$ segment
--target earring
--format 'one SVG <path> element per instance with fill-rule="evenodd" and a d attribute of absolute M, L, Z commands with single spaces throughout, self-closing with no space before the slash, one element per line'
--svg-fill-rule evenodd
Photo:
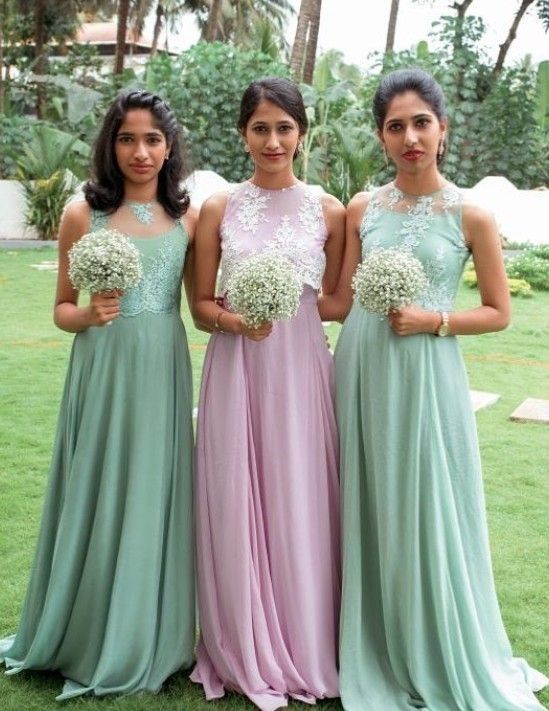
<path fill-rule="evenodd" d="M 248 145 L 246 144 L 245 143 L 244 148 L 245 152 L 249 153 L 250 151 L 250 149 Z"/>
<path fill-rule="evenodd" d="M 166 154 L 164 160 L 165 162 L 169 160 L 170 156 L 169 154 Z"/>
<path fill-rule="evenodd" d="M 298 143 L 296 150 L 296 154 L 298 155 L 302 153 L 303 149 L 303 141 L 300 140 Z"/>
<path fill-rule="evenodd" d="M 441 161 L 445 153 L 446 148 L 445 139 L 445 134 L 442 134 L 439 144 L 437 152 L 437 157 L 438 161 Z"/>
<path fill-rule="evenodd" d="M 388 156 L 385 145 L 382 145 L 382 149 L 384 156 L 385 163 L 385 167 L 387 168 L 389 167 L 389 163 Z"/>

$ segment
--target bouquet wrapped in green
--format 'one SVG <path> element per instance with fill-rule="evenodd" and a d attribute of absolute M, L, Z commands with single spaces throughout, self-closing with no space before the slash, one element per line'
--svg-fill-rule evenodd
<path fill-rule="evenodd" d="M 227 288 L 227 298 L 232 309 L 243 316 L 245 323 L 251 328 L 256 328 L 266 322 L 292 318 L 297 311 L 303 286 L 295 267 L 288 259 L 274 254 L 257 254 L 246 258 L 236 266 L 228 281 Z"/>
<path fill-rule="evenodd" d="M 72 246 L 68 253 L 69 259 L 69 278 L 76 289 L 97 293 L 116 290 L 125 291 L 136 286 L 142 278 L 142 269 L 139 251 L 128 238 L 114 230 L 102 229 L 95 232 L 86 234 Z"/>
<path fill-rule="evenodd" d="M 428 280 L 421 262 L 408 251 L 404 251 L 394 248 L 373 250 L 358 267 L 352 280 L 352 287 L 359 304 L 368 312 L 382 315 L 386 315 L 391 311 L 412 303 L 424 292 L 428 285 Z"/>

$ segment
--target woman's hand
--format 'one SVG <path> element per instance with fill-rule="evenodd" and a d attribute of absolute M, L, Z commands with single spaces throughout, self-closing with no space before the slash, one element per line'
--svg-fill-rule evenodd
<path fill-rule="evenodd" d="M 268 337 L 271 334 L 273 326 L 272 322 L 267 322 L 256 328 L 251 328 L 246 325 L 243 318 L 240 317 L 242 326 L 241 335 L 242 335 L 254 341 L 261 341 Z"/>
<path fill-rule="evenodd" d="M 102 327 L 109 324 L 120 315 L 119 304 L 119 300 L 122 293 L 118 291 L 96 293 L 91 295 L 89 307 L 88 308 L 89 312 L 90 326 Z"/>
<path fill-rule="evenodd" d="M 413 305 L 409 306 L 405 306 L 399 309 L 391 311 L 388 316 L 389 323 L 395 334 L 401 336 L 411 335 L 421 333 L 436 333 L 441 321 L 441 315 L 437 312 L 428 311 L 416 306 Z"/>

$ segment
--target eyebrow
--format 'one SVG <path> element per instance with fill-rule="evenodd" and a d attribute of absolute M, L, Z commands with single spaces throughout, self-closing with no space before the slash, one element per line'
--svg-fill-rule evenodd
<path fill-rule="evenodd" d="M 284 125 L 290 125 L 290 126 L 294 125 L 291 120 L 287 119 L 286 119 L 279 121 L 275 122 L 277 126 Z M 269 125 L 269 122 L 260 120 L 252 122 L 252 127 L 259 126 L 264 126 Z"/>
<path fill-rule="evenodd" d="M 431 114 L 425 113 L 421 113 L 413 116 L 412 119 L 415 120 L 421 118 L 432 118 Z M 386 121 L 386 123 L 390 123 L 397 122 L 404 120 L 402 118 L 394 117 L 396 118 L 391 118 Z"/>
<path fill-rule="evenodd" d="M 157 136 L 161 136 L 163 135 L 161 131 L 157 130 L 153 130 L 153 131 L 146 132 L 144 135 L 147 137 Z M 120 136 L 127 136 L 132 137 L 137 134 L 133 133 L 135 132 L 125 131 L 119 131 L 117 134 L 118 138 Z"/>

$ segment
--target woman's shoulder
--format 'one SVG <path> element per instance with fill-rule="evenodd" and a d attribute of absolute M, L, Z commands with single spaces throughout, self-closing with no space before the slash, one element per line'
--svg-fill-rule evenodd
<path fill-rule="evenodd" d="M 499 235 L 499 233 L 493 213 L 475 203 L 465 199 L 461 207 L 461 225 L 463 234 L 468 245 L 473 245 L 476 237 L 490 236 Z"/>
<path fill-rule="evenodd" d="M 189 241 L 191 244 L 194 240 L 194 237 L 198 220 L 198 211 L 196 207 L 189 205 L 188 209 L 180 219 L 181 225 L 182 223 L 184 229 L 188 236 Z"/>
<path fill-rule="evenodd" d="M 347 213 L 348 217 L 362 216 L 366 210 L 371 200 L 372 192 L 362 191 L 353 196 L 349 202 L 347 208 Z"/>
<path fill-rule="evenodd" d="M 92 217 L 92 211 L 86 200 L 82 199 L 74 199 L 67 204 L 64 210 L 61 222 L 72 230 L 78 230 L 83 234 L 89 230 Z"/>
<path fill-rule="evenodd" d="M 335 217 L 345 215 L 345 208 L 341 201 L 334 196 L 323 191 L 320 195 L 320 201 L 323 208 L 324 214 Z"/>

